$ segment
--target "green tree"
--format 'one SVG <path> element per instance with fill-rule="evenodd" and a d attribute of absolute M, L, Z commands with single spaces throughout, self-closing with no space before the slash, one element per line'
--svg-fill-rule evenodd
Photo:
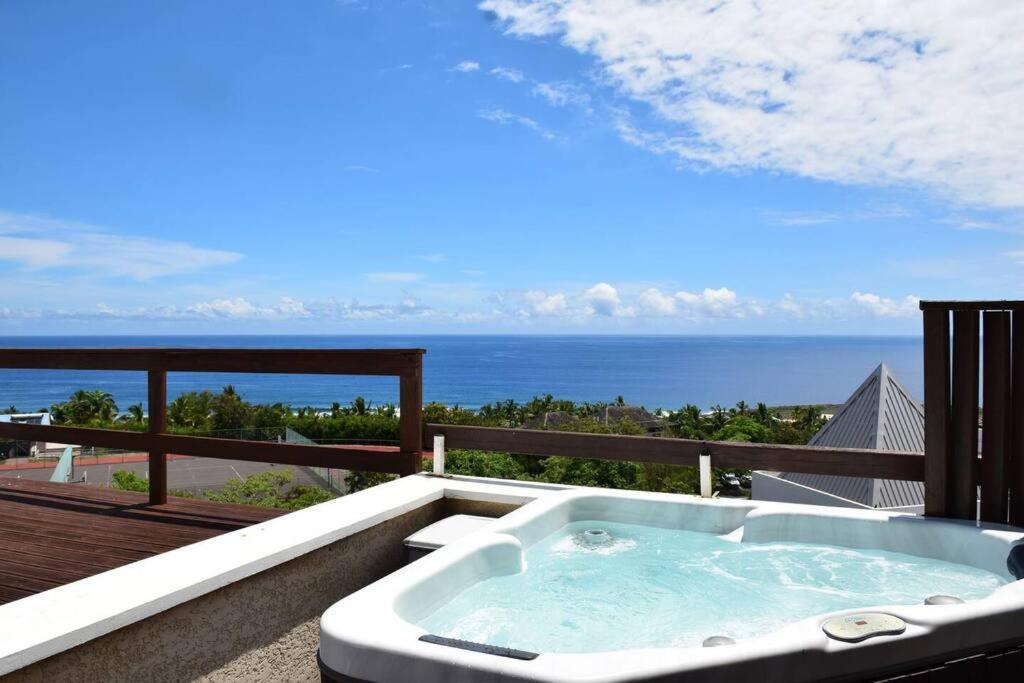
<path fill-rule="evenodd" d="M 273 469 L 251 475 L 244 480 L 232 479 L 221 490 L 207 492 L 206 497 L 210 500 L 218 502 L 255 505 L 259 506 L 295 510 L 330 500 L 334 496 L 329 492 L 316 486 L 292 485 L 293 475 L 290 470 Z"/>
<path fill-rule="evenodd" d="M 112 475 L 112 480 L 111 487 L 122 490 L 141 492 L 149 492 L 149 481 L 132 471 L 122 470 L 117 470 Z"/>
<path fill-rule="evenodd" d="M 375 472 L 357 471 L 353 470 L 348 472 L 345 477 L 346 490 L 349 494 L 354 493 L 397 479 L 396 475 Z"/>
<path fill-rule="evenodd" d="M 681 438 L 701 440 L 706 438 L 704 423 L 702 412 L 698 406 L 691 404 L 687 404 L 682 408 L 669 416 L 669 423 L 675 435 Z"/>
<path fill-rule="evenodd" d="M 449 474 L 519 480 L 526 480 L 530 478 L 522 463 L 508 453 L 454 449 L 446 452 L 445 472 Z M 431 471 L 433 467 L 431 459 L 430 464 Z"/>
<path fill-rule="evenodd" d="M 715 433 L 712 438 L 716 441 L 748 442 L 757 443 L 768 443 L 772 441 L 773 435 L 771 429 L 746 415 L 737 415 L 729 420 L 724 427 Z"/>
<path fill-rule="evenodd" d="M 237 431 L 251 424 L 252 410 L 250 405 L 244 402 L 233 386 L 228 385 L 218 394 L 213 397 L 210 407 L 210 423 L 213 430 L 217 432 Z"/>
<path fill-rule="evenodd" d="M 555 456 L 545 459 L 544 470 L 538 478 L 545 482 L 584 486 L 621 489 L 639 489 L 643 475 L 643 470 L 639 463 L 624 461 L 596 460 Z"/>
<path fill-rule="evenodd" d="M 759 402 L 756 407 L 754 414 L 754 418 L 760 423 L 767 426 L 771 426 L 776 421 L 776 417 L 764 402 Z"/>
<path fill-rule="evenodd" d="M 143 406 L 140 402 L 129 406 L 127 410 L 127 414 L 123 416 L 123 420 L 128 422 L 141 423 L 145 421 L 145 415 Z"/>
<path fill-rule="evenodd" d="M 202 392 L 188 392 L 180 395 L 168 405 L 168 421 L 171 426 L 186 431 L 207 431 L 211 429 L 211 419 L 213 399 L 213 394 L 207 390 Z"/>
<path fill-rule="evenodd" d="M 50 410 L 52 420 L 58 424 L 86 425 L 96 423 L 111 423 L 118 413 L 118 407 L 112 395 L 102 390 L 78 390 L 71 395 L 67 402 L 53 405 Z"/>
<path fill-rule="evenodd" d="M 351 409 L 352 414 L 362 416 L 369 414 L 371 406 L 371 403 L 361 396 L 357 396 L 352 402 Z"/>

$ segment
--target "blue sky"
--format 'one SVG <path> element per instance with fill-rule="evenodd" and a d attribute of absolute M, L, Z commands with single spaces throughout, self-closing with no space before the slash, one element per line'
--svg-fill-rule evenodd
<path fill-rule="evenodd" d="M 894 15 L 853 2 L 829 10 L 757 9 L 753 2 L 642 2 L 638 0 L 488 0 L 484 2 L 140 2 L 0 3 L 0 324 L 3 333 L 664 333 L 917 333 L 917 298 L 1019 298 L 1024 295 L 1023 185 L 1024 113 L 1024 12 L 1019 3 L 955 3 L 940 12 L 929 2 L 908 2 Z"/>

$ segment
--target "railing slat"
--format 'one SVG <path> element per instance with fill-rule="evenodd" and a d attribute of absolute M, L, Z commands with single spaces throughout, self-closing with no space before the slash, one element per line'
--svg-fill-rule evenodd
<path fill-rule="evenodd" d="M 1011 397 L 1010 313 L 998 311 L 987 311 L 983 314 L 984 326 L 983 344 L 984 350 L 983 375 L 983 414 L 980 517 L 983 521 L 1007 523 L 1008 487 L 1006 477 L 1006 461 L 1008 457 L 1009 437 L 1009 416 Z"/>
<path fill-rule="evenodd" d="M 0 437 L 28 441 L 46 441 L 87 445 L 144 452 L 158 451 L 169 454 L 303 466 L 353 469 L 377 472 L 400 473 L 408 465 L 397 447 L 338 445 L 311 445 L 282 443 L 125 431 L 105 429 L 11 423 L 0 423 Z"/>
<path fill-rule="evenodd" d="M 324 467 L 387 473 L 402 473 L 407 461 L 397 447 L 316 445 L 258 442 L 242 440 L 172 435 L 159 435 L 157 442 L 167 453 L 203 457 L 315 467 Z"/>
<path fill-rule="evenodd" d="M 625 460 L 697 467 L 701 452 L 710 452 L 715 467 L 771 470 L 919 481 L 924 479 L 924 457 L 919 453 L 890 452 L 867 449 L 844 449 L 786 445 L 703 441 L 657 437 L 609 435 L 452 425 L 428 424 L 425 433 L 425 444 L 432 443 L 434 435 L 444 435 L 446 448 L 497 451 L 544 456 L 556 455 L 607 460 Z"/>
<path fill-rule="evenodd" d="M 950 328 L 948 311 L 931 309 L 923 311 L 924 345 L 925 425 L 925 514 L 943 517 L 948 515 L 950 480 L 949 421 L 950 415 Z"/>
<path fill-rule="evenodd" d="M 167 375 L 165 371 L 151 369 L 148 373 L 148 430 L 151 435 L 157 435 L 166 431 L 167 425 Z M 159 450 L 149 450 L 149 492 L 150 504 L 157 505 L 167 503 L 167 464 L 166 453 Z"/>
<path fill-rule="evenodd" d="M 1009 522 L 1016 526 L 1024 526 L 1024 311 L 1015 311 L 1012 315 L 1012 373 L 1010 429 L 1010 456 L 1007 475 L 1010 492 L 1010 505 Z"/>
<path fill-rule="evenodd" d="M 951 438 L 952 445 L 950 474 L 951 478 L 949 516 L 964 519 L 977 519 L 978 406 L 979 400 L 979 312 L 958 310 L 953 312 L 952 397 Z"/>
<path fill-rule="evenodd" d="M 4 422 L 0 422 L 0 437 L 16 440 L 86 445 L 99 447 L 149 452 L 153 446 L 153 437 L 149 433 L 106 429 Z"/>

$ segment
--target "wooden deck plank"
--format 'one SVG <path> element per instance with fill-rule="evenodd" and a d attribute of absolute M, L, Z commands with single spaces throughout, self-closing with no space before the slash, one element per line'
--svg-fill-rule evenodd
<path fill-rule="evenodd" d="M 171 497 L 166 504 L 150 505 L 146 494 L 79 485 L 0 478 L 0 605 L 177 548 L 286 514 L 283 510 Z"/>

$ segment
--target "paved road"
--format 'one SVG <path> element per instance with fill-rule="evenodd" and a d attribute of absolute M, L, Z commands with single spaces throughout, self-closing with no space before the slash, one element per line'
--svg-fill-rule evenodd
<path fill-rule="evenodd" d="M 202 458 L 177 458 L 168 462 L 168 484 L 170 489 L 190 491 L 194 493 L 221 488 L 229 479 L 243 479 L 255 473 L 271 470 L 293 472 L 293 482 L 297 484 L 321 485 L 320 480 L 307 468 L 256 462 Z M 130 470 L 144 477 L 148 472 L 148 462 L 115 462 L 82 466 L 76 465 L 74 474 L 76 479 L 85 474 L 90 485 L 110 486 L 114 472 L 118 470 Z M 39 481 L 48 481 L 54 470 L 48 468 L 8 470 L 0 472 L 0 476 L 21 478 Z"/>

